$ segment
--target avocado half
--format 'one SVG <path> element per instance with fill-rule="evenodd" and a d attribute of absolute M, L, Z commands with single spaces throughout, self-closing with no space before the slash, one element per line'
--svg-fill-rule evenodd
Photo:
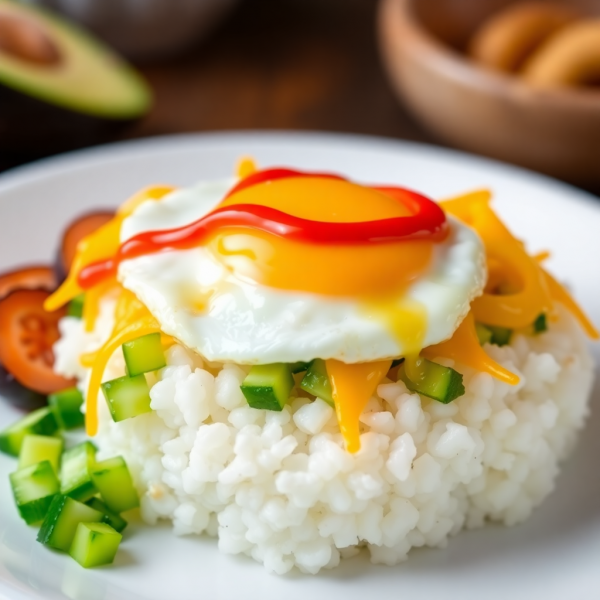
<path fill-rule="evenodd" d="M 82 30 L 42 9 L 20 4 L 10 0 L 0 0 L 0 149 L 4 154 L 34 157 L 105 141 L 147 112 L 151 103 L 151 92 L 141 76 L 114 53 Z"/>

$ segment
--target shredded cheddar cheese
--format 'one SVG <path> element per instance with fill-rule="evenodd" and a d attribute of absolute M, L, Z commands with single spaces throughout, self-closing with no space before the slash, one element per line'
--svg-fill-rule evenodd
<path fill-rule="evenodd" d="M 450 339 L 444 342 L 425 348 L 421 354 L 427 358 L 432 359 L 439 357 L 449 358 L 481 372 L 486 372 L 503 382 L 513 385 L 519 384 L 519 377 L 509 371 L 494 361 L 481 346 L 476 333 L 474 316 L 471 311 L 466 317 Z"/>
<path fill-rule="evenodd" d="M 360 449 L 360 442 L 359 419 L 367 403 L 382 379 L 390 369 L 392 361 L 388 360 L 356 364 L 348 364 L 335 360 L 326 360 L 326 367 L 331 383 L 337 416 L 341 432 L 344 438 L 348 452 L 355 453 Z"/>
<path fill-rule="evenodd" d="M 541 267 L 540 263 L 550 256 L 546 251 L 532 257 L 526 252 L 523 243 L 515 238 L 505 226 L 490 207 L 491 194 L 489 190 L 478 190 L 440 203 L 444 210 L 475 229 L 484 242 L 488 264 L 495 278 L 520 282 L 520 289 L 513 293 L 501 294 L 485 293 L 472 303 L 472 312 L 476 320 L 482 323 L 515 329 L 522 329 L 531 325 L 541 313 L 552 317 L 555 312 L 554 302 L 562 303 L 578 321 L 588 336 L 593 339 L 599 339 L 598 332 L 565 288 Z"/>
<path fill-rule="evenodd" d="M 541 267 L 540 263 L 547 255 L 529 256 L 520 241 L 513 237 L 489 206 L 490 192 L 483 190 L 442 202 L 444 210 L 471 226 L 478 232 L 484 242 L 490 275 L 485 293 L 472 303 L 472 309 L 450 339 L 422 350 L 415 341 L 415 352 L 406 358 L 415 369 L 419 363 L 419 356 L 431 359 L 446 357 L 481 372 L 485 372 L 510 385 L 516 385 L 520 378 L 495 362 L 480 345 L 475 328 L 475 321 L 517 330 L 530 326 L 540 314 L 553 316 L 555 303 L 561 303 L 573 314 L 587 334 L 594 339 L 600 338 L 598 332 L 565 289 Z M 107 342 L 99 349 L 80 358 L 82 366 L 92 369 L 86 399 L 86 428 L 89 436 L 95 435 L 98 428 L 97 402 L 105 369 L 112 355 L 124 343 L 147 334 L 161 332 L 160 324 L 133 293 L 123 287 L 112 277 L 86 291 L 83 319 L 86 331 L 94 330 L 102 299 L 118 291 L 114 328 Z M 331 384 L 338 422 L 349 452 L 354 453 L 360 449 L 360 435 L 359 418 L 378 385 L 391 368 L 391 360 L 382 360 L 368 363 L 348 364 L 332 359 L 325 362 Z M 80 242 L 72 268 L 66 281 L 46 302 L 45 309 L 52 311 L 67 303 L 82 292 L 78 284 L 78 275 L 82 268 L 97 261 L 105 260 L 118 252 L 122 221 L 144 201 L 159 199 L 174 189 L 162 186 L 148 188 L 135 195 L 120 208 L 114 219 Z M 423 328 L 414 311 L 396 315 L 395 327 L 404 330 L 408 318 L 414 330 L 414 338 L 418 340 Z M 242 159 L 237 168 L 238 177 L 244 178 L 257 171 L 252 159 Z M 161 334 L 165 347 L 176 342 L 172 337 Z"/>
<path fill-rule="evenodd" d="M 239 161 L 236 167 L 236 174 L 239 179 L 244 179 L 249 176 L 258 171 L 258 168 L 255 161 L 252 157 L 242 157 Z"/>
<path fill-rule="evenodd" d="M 548 273 L 542 269 L 549 290 L 554 300 L 562 304 L 576 319 L 589 338 L 596 340 L 600 339 L 600 335 L 598 331 L 587 317 L 583 311 L 564 287 L 554 278 Z"/>
<path fill-rule="evenodd" d="M 122 344 L 147 334 L 160 332 L 160 325 L 149 313 L 126 326 L 124 322 L 121 327 L 116 328 L 111 337 L 95 355 L 89 384 L 86 396 L 86 431 L 89 436 L 93 436 L 97 433 L 98 425 L 97 402 L 103 375 L 107 364 L 113 354 Z"/>
<path fill-rule="evenodd" d="M 119 289 L 118 283 L 112 278 L 103 282 L 99 285 L 91 289 L 86 293 L 82 317 L 85 331 L 90 332 L 94 330 L 95 324 L 100 311 L 100 303 L 103 298 L 109 294 Z"/>
<path fill-rule="evenodd" d="M 535 321 L 540 314 L 552 314 L 553 304 L 546 280 L 537 262 L 527 254 L 522 243 L 512 235 L 489 206 L 491 195 L 488 190 L 478 191 L 440 203 L 444 210 L 474 228 L 481 237 L 485 247 L 487 260 L 493 264 L 490 270 L 497 273 L 499 267 L 506 271 L 506 280 L 520 282 L 520 289 L 514 293 L 504 294 L 494 294 L 487 291 L 473 302 L 472 310 L 476 320 L 484 324 L 516 329 L 526 327 Z"/>
<path fill-rule="evenodd" d="M 77 281 L 78 276 L 82 268 L 92 263 L 112 257 L 118 251 L 120 244 L 120 233 L 123 220 L 128 216 L 142 203 L 149 200 L 157 200 L 176 189 L 168 186 L 154 186 L 142 190 L 134 195 L 119 208 L 115 217 L 96 231 L 79 242 L 76 255 L 67 278 L 57 291 L 46 300 L 44 307 L 46 311 L 52 312 L 65 305 L 83 292 Z"/>

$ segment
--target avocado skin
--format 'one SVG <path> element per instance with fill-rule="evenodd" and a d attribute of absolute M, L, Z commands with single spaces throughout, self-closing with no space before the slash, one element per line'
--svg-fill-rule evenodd
<path fill-rule="evenodd" d="M 80 113 L 45 102 L 0 84 L 0 151 L 3 163 L 10 165 L 37 159 L 54 154 L 112 141 L 121 136 L 141 119 L 139 118 L 118 120 L 99 117 Z"/>

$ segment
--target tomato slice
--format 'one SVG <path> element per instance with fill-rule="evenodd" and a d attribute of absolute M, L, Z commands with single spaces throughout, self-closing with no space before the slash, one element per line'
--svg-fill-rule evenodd
<path fill-rule="evenodd" d="M 0 299 L 1 299 L 17 289 L 42 289 L 52 291 L 57 288 L 58 282 L 54 269 L 47 266 L 37 265 L 8 272 L 0 275 Z"/>
<path fill-rule="evenodd" d="M 50 294 L 47 290 L 33 290 L 19 289 L 0 300 L 0 363 L 14 376 L 16 380 L 27 388 L 43 394 L 49 394 L 74 385 L 74 381 L 66 379 L 53 371 L 54 360 L 53 345 L 59 338 L 58 322 L 66 314 L 66 308 L 49 314 L 43 307 L 44 302 Z"/>
<path fill-rule="evenodd" d="M 60 255 L 61 267 L 67 275 L 71 266 L 76 254 L 78 245 L 81 240 L 94 232 L 109 221 L 115 216 L 114 212 L 106 211 L 98 211 L 80 217 L 71 223 L 64 232 L 61 244 Z"/>

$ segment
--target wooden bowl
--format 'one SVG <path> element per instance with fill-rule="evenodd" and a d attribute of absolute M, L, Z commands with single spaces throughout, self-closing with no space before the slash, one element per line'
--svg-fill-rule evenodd
<path fill-rule="evenodd" d="M 485 18 L 516 0 L 381 0 L 378 21 L 381 51 L 393 86 L 407 105 L 426 126 L 447 142 L 467 150 L 511 162 L 584 185 L 594 185 L 600 183 L 600 90 L 584 89 L 537 90 L 522 82 L 516 77 L 490 71 L 475 64 L 463 51 L 472 34 Z M 569 6 L 578 5 L 589 13 L 590 0 L 569 0 Z"/>

